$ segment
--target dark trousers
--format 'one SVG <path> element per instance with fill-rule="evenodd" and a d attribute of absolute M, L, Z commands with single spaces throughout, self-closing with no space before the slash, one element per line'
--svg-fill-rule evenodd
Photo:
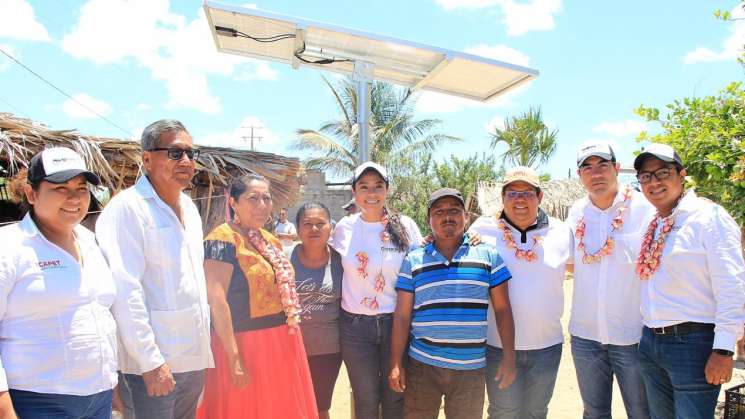
<path fill-rule="evenodd" d="M 485 395 L 485 369 L 457 370 L 428 365 L 409 357 L 406 369 L 406 387 L 404 395 L 404 414 L 406 419 L 437 419 L 443 396 L 445 415 L 447 419 L 482 419 Z"/>

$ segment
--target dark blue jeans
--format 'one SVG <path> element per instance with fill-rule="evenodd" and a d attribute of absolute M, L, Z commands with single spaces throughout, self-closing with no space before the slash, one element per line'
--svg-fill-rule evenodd
<path fill-rule="evenodd" d="M 705 377 L 705 365 L 712 351 L 714 331 L 695 332 L 682 335 L 671 334 L 655 335 L 645 326 L 639 349 L 642 368 L 642 373 L 653 419 L 708 419 L 713 418 L 721 386 L 708 384 Z"/>
<path fill-rule="evenodd" d="M 83 396 L 59 394 L 39 393 L 28 391 L 10 389 L 9 392 L 14 409 L 19 419 L 110 419 L 112 411 L 112 390 L 102 392 L 87 396 Z"/>
<path fill-rule="evenodd" d="M 552 396 L 556 380 L 562 352 L 562 343 L 545 348 L 536 350 L 516 350 L 516 378 L 512 385 L 506 389 L 498 389 L 498 383 L 494 379 L 497 370 L 502 358 L 502 349 L 487 345 L 487 359 L 486 380 L 489 403 L 488 411 L 489 419 L 546 419 L 548 411 L 548 405 Z"/>
<path fill-rule="evenodd" d="M 124 414 L 127 419 L 195 419 L 197 404 L 204 385 L 205 370 L 189 372 L 173 374 L 176 385 L 175 389 L 166 396 L 154 397 L 148 396 L 146 386 L 141 375 L 125 374 L 120 374 L 120 382 L 119 391 L 125 410 Z"/>
<path fill-rule="evenodd" d="M 403 395 L 392 391 L 388 385 L 388 377 L 390 365 L 392 315 L 367 316 L 348 313 L 342 310 L 340 314 L 340 341 L 342 357 L 346 366 L 350 382 L 354 395 L 355 415 L 357 419 L 378 419 L 381 406 L 383 419 L 396 419 L 403 418 Z"/>
<path fill-rule="evenodd" d="M 650 417 L 641 371 L 639 356 L 638 345 L 604 345 L 599 342 L 571 336 L 572 354 L 584 409 L 583 419 L 611 419 L 611 409 L 614 374 L 617 379 L 627 414 L 629 419 L 645 419 Z"/>

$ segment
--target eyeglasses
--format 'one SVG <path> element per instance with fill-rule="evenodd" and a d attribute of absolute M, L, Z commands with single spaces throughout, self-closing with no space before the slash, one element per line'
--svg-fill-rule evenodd
<path fill-rule="evenodd" d="M 658 181 L 662 181 L 668 178 L 673 172 L 673 168 L 665 167 L 666 168 L 661 168 L 653 172 L 641 172 L 637 174 L 636 178 L 640 184 L 646 184 L 652 181 L 653 175 Z"/>
<path fill-rule="evenodd" d="M 601 172 L 607 172 L 610 168 L 614 166 L 614 163 L 609 161 L 604 161 L 595 165 L 582 165 L 579 169 L 581 173 L 589 173 L 597 169 Z"/>
<path fill-rule="evenodd" d="M 530 199 L 534 198 L 538 195 L 537 194 L 535 190 L 530 190 L 526 191 L 506 191 L 505 194 L 506 197 L 511 200 L 514 200 L 522 198 L 525 199 Z"/>
<path fill-rule="evenodd" d="M 183 149 L 173 147 L 175 148 L 154 148 L 145 151 L 167 151 L 167 155 L 169 159 L 179 161 L 177 160 L 181 160 L 184 154 L 191 160 L 198 159 L 200 153 L 200 149 Z"/>

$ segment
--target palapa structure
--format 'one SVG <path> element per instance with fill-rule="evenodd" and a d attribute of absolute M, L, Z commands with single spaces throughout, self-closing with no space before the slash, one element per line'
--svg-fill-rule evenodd
<path fill-rule="evenodd" d="M 53 130 L 46 126 L 6 113 L 0 113 L 0 166 L 5 170 L 4 177 L 11 177 L 27 166 L 32 156 L 46 147 L 61 146 L 72 148 L 83 156 L 91 170 L 99 175 L 104 185 L 114 194 L 134 184 L 141 173 L 141 148 L 137 141 L 83 135 L 74 130 Z M 298 180 L 301 170 L 299 160 L 273 154 L 219 147 L 199 146 L 200 156 L 197 162 L 197 172 L 190 192 L 202 215 L 205 231 L 209 231 L 225 219 L 225 187 L 232 177 L 251 172 L 261 174 L 270 180 L 272 194 L 277 208 L 294 204 L 298 198 L 300 186 Z"/>
<path fill-rule="evenodd" d="M 544 196 L 540 206 L 548 215 L 562 220 L 566 219 L 569 209 L 574 202 L 586 195 L 586 192 L 578 179 L 571 179 L 567 180 L 553 180 L 541 186 Z M 482 215 L 495 214 L 501 211 L 503 207 L 501 194 L 502 188 L 502 182 L 479 182 L 477 189 L 478 205 Z"/>

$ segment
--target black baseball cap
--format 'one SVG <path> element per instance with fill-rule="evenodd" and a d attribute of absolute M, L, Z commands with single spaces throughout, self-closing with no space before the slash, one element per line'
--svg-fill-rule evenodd
<path fill-rule="evenodd" d="M 441 199 L 449 197 L 456 199 L 465 209 L 465 202 L 460 191 L 452 188 L 442 188 L 435 191 L 430 195 L 428 205 L 428 213 L 436 202 Z"/>
<path fill-rule="evenodd" d="M 84 175 L 87 181 L 92 184 L 97 185 L 101 183 L 100 178 L 95 174 L 87 169 L 85 163 L 80 155 L 70 148 L 62 147 L 52 147 L 44 150 L 38 153 L 32 158 L 28 168 L 27 181 L 33 184 L 43 181 L 57 184 L 66 182 L 79 175 Z"/>

